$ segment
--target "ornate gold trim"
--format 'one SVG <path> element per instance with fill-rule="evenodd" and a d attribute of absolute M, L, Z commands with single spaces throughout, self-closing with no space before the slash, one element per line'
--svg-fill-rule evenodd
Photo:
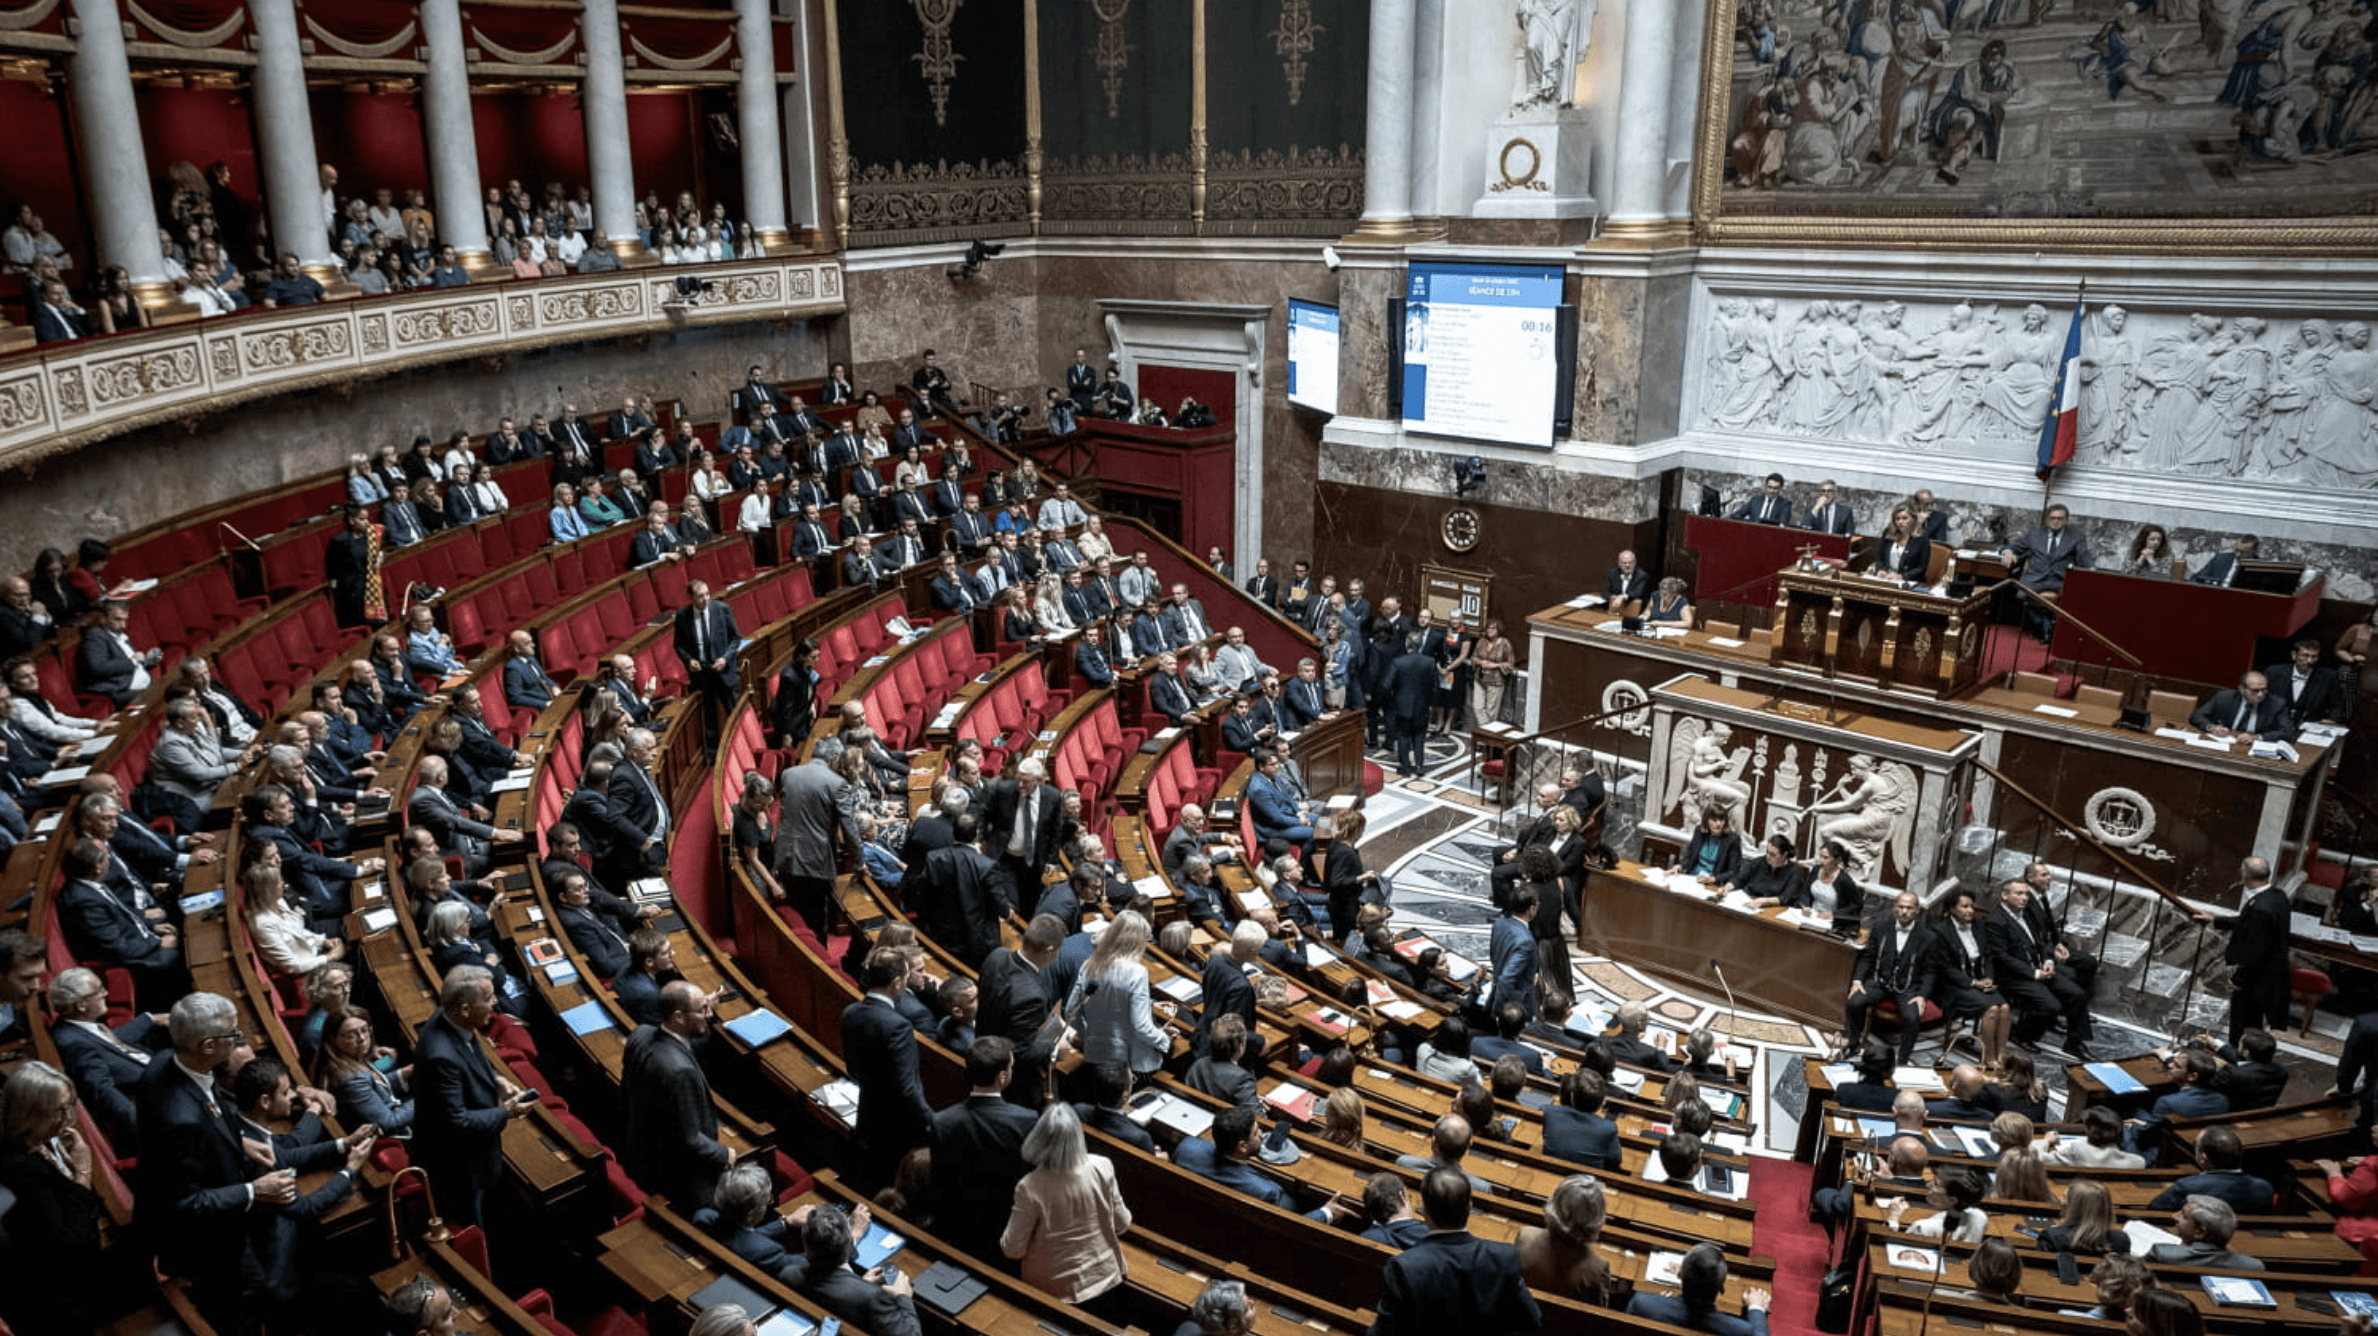
<path fill-rule="evenodd" d="M 1328 29 L 1312 20 L 1311 0 L 1282 0 L 1279 21 L 1269 35 L 1274 41 L 1276 55 L 1280 58 L 1290 106 L 1299 106 L 1306 70 L 1306 58 L 1317 50 L 1317 35 Z"/>
<path fill-rule="evenodd" d="M 1115 120 L 1120 118 L 1120 98 L 1132 48 L 1126 40 L 1123 25 L 1132 0 L 1087 0 L 1100 23 L 1095 49 L 1095 63 L 1100 72 L 1108 119 Z"/>
<path fill-rule="evenodd" d="M 126 9 L 133 18 L 151 31 L 177 46 L 199 49 L 215 48 L 242 28 L 247 22 L 247 12 L 244 7 L 215 27 L 200 31 L 180 29 L 163 23 L 133 0 L 127 0 Z"/>
<path fill-rule="evenodd" d="M 955 51 L 949 36 L 955 13 L 964 0 L 912 0 L 924 32 L 921 50 L 910 58 L 920 64 L 920 74 L 927 82 L 937 125 L 946 125 L 949 85 L 958 72 L 958 62 L 966 58 Z"/>
<path fill-rule="evenodd" d="M 731 31 L 729 35 L 716 46 L 702 56 L 690 59 L 666 57 L 656 52 L 631 34 L 627 41 L 642 58 L 663 69 L 676 72 L 707 71 L 712 69 L 720 56 L 728 51 L 735 39 Z"/>
<path fill-rule="evenodd" d="M 1040 234 L 1043 208 L 1045 154 L 1044 150 L 1040 39 L 1037 2 L 1023 5 L 1025 75 L 1025 137 L 1024 164 L 1026 179 L 1026 213 L 1028 225 L 1033 235 Z"/>
<path fill-rule="evenodd" d="M 1188 153 L 1191 178 L 1191 219 L 1193 228 L 1202 233 L 1208 203 L 1208 141 L 1207 62 L 1209 53 L 1206 0 L 1192 0 L 1192 98 Z"/>
<path fill-rule="evenodd" d="M 2378 218 L 2347 216 L 2295 219 L 2084 219 L 2000 221 L 1921 216 L 1890 219 L 1825 215 L 1726 217 L 1722 208 L 1732 94 L 1736 17 L 1740 0 L 1709 0 L 1702 49 L 1702 99 L 1697 129 L 1692 198 L 1692 240 L 1699 244 L 1768 247 L 1804 245 L 1966 252 L 1981 250 L 2076 253 L 2135 252 L 2215 253 L 2320 251 L 2365 254 L 2378 247 Z"/>
<path fill-rule="evenodd" d="M 828 162 L 830 205 L 833 212 L 833 243 L 836 249 L 847 249 L 850 227 L 850 187 L 852 168 L 843 103 L 839 46 L 838 0 L 823 0 L 822 15 L 825 56 L 823 64 L 826 108 L 828 124 Z"/>
<path fill-rule="evenodd" d="M 337 53 L 358 60 L 383 60 L 415 41 L 419 33 L 418 21 L 408 21 L 396 36 L 379 43 L 356 43 L 345 40 L 328 31 L 309 15 L 302 15 L 302 19 L 309 33 L 318 41 Z"/>
<path fill-rule="evenodd" d="M 1589 245 L 1603 249 L 1664 249 L 1689 246 L 1695 238 L 1689 221 L 1682 219 L 1650 219 L 1646 220 L 1624 220 L 1605 223 Z"/>
<path fill-rule="evenodd" d="M 849 187 L 849 230 L 874 245 L 915 244 L 988 236 L 1012 235 L 1022 231 L 1027 219 L 1024 172 L 1019 164 L 1005 161 L 945 162 L 857 166 Z"/>

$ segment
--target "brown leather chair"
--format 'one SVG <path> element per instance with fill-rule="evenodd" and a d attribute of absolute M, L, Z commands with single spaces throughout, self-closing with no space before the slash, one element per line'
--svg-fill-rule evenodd
<path fill-rule="evenodd" d="M 2197 707 L 2197 698 L 2188 694 L 2159 690 L 2149 692 L 2149 713 L 2157 723 L 2184 726 Z"/>

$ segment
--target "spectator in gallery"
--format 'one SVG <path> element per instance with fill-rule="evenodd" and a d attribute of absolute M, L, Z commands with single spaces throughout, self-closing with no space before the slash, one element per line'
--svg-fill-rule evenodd
<path fill-rule="evenodd" d="M 451 288 L 465 286 L 470 282 L 469 274 L 459 262 L 454 246 L 448 244 L 440 247 L 437 254 L 437 261 L 431 272 L 430 286 L 438 288 Z"/>
<path fill-rule="evenodd" d="M 266 308 L 274 308 L 317 304 L 325 300 L 325 291 L 320 283 L 302 271 L 298 257 L 292 252 L 283 252 L 279 257 L 272 279 L 267 283 L 262 303 Z"/>

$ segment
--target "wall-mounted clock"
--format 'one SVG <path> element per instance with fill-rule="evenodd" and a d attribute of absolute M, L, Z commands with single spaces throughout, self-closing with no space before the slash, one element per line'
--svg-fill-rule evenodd
<path fill-rule="evenodd" d="M 1441 525 L 1441 535 L 1446 548 L 1457 553 L 1465 553 L 1476 547 L 1482 535 L 1482 522 L 1475 511 L 1465 507 L 1456 507 L 1446 513 Z"/>

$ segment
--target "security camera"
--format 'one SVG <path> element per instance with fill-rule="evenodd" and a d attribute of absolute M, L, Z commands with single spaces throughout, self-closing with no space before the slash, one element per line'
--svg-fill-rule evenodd
<path fill-rule="evenodd" d="M 1471 456 L 1452 460 L 1452 465 L 1456 499 L 1462 498 L 1470 491 L 1482 485 L 1485 480 L 1486 466 L 1482 457 Z"/>
<path fill-rule="evenodd" d="M 985 260 L 1001 255 L 1005 248 L 1004 243 L 991 243 L 976 239 L 970 243 L 961 263 L 945 272 L 952 281 L 963 281 L 980 277 Z"/>
<path fill-rule="evenodd" d="M 1325 244 L 1321 249 L 1321 259 L 1327 269 L 1331 272 L 1337 272 L 1342 266 L 1342 258 L 1333 245 Z"/>

